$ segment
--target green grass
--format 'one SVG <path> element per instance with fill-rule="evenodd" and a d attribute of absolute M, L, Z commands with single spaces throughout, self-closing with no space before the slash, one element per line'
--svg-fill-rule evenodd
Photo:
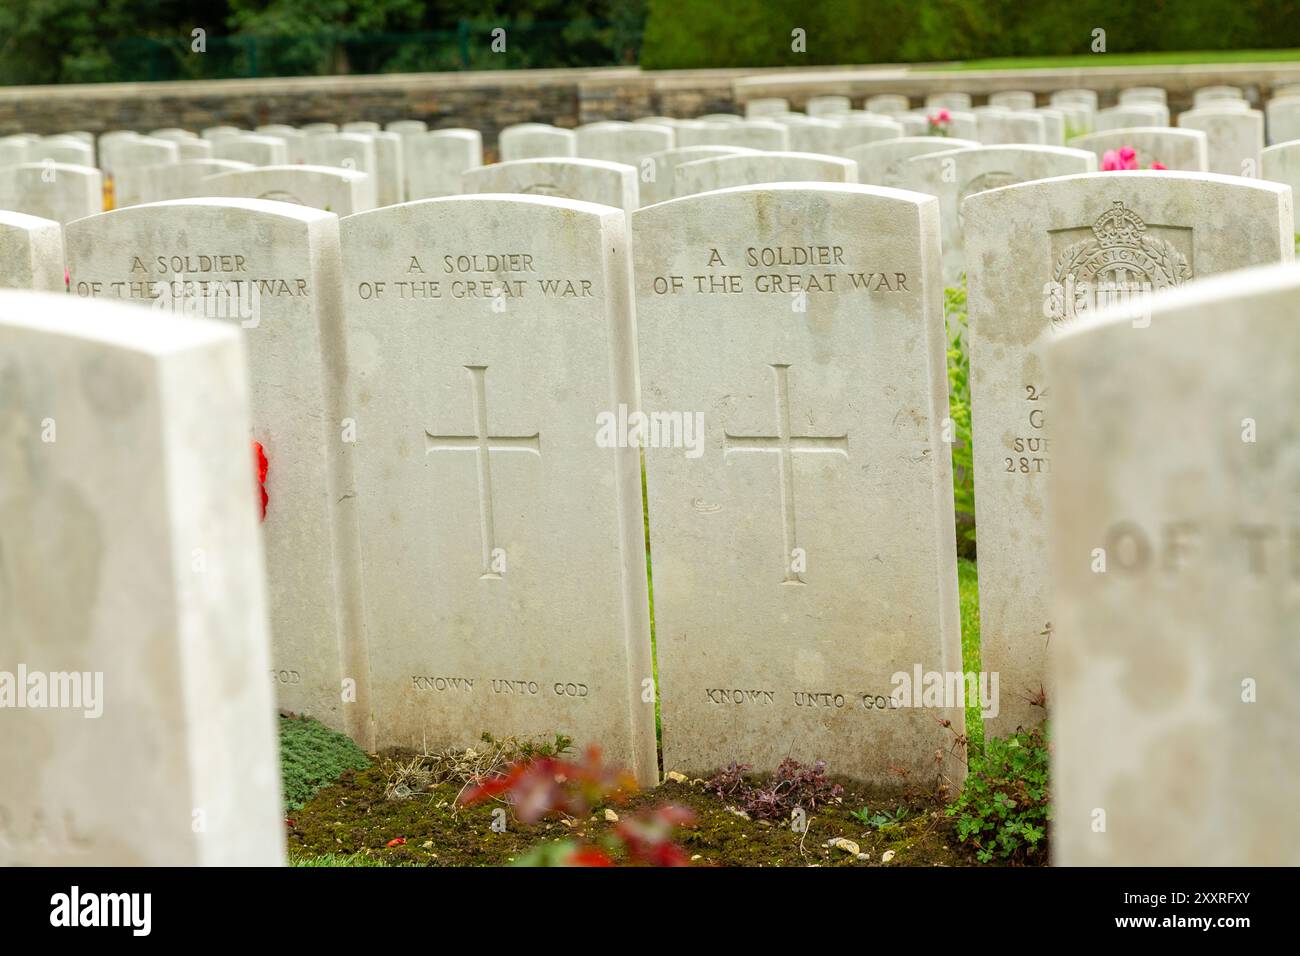
<path fill-rule="evenodd" d="M 959 606 L 961 623 L 963 667 L 965 672 L 979 673 L 981 665 L 979 607 L 977 567 L 974 561 L 959 557 L 958 566 Z M 978 701 L 972 703 L 968 701 L 966 712 L 966 731 L 969 743 L 968 752 L 982 746 L 983 740 L 982 718 Z"/>
<path fill-rule="evenodd" d="M 1140 53 L 1090 53 L 1062 56 L 994 58 L 972 60 L 924 68 L 949 71 L 1074 68 L 1142 66 L 1291 62 L 1300 59 L 1300 49 L 1267 50 L 1164 51 Z"/>
<path fill-rule="evenodd" d="M 414 865 L 407 863 L 393 863 L 361 852 L 349 854 L 328 853 L 317 856 L 310 856 L 298 854 L 291 851 L 288 858 L 290 867 L 385 867 Z"/>
<path fill-rule="evenodd" d="M 347 736 L 330 730 L 315 720 L 305 717 L 281 715 L 279 726 L 283 789 L 286 809 L 290 811 L 301 808 L 316 792 L 334 782 L 346 769 L 365 769 L 371 764 L 365 753 Z"/>

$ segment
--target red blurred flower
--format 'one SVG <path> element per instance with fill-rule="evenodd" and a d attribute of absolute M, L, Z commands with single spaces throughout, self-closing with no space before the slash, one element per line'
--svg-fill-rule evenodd
<path fill-rule="evenodd" d="M 1165 170 L 1168 168 L 1157 161 L 1153 161 L 1149 168 L 1153 170 Z"/>
<path fill-rule="evenodd" d="M 405 838 L 399 837 L 389 841 L 385 846 L 390 848 L 405 844 L 407 842 Z"/>
<path fill-rule="evenodd" d="M 261 520 L 265 520 L 269 498 L 265 485 L 268 472 L 269 464 L 261 442 L 253 441 L 256 471 L 261 497 Z"/>
<path fill-rule="evenodd" d="M 593 847 L 583 847 L 576 850 L 564 860 L 564 865 L 579 867 L 615 867 L 614 861 L 600 849 Z"/>

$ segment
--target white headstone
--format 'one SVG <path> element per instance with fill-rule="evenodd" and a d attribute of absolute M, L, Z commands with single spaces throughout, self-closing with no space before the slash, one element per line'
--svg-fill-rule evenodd
<path fill-rule="evenodd" d="M 1136 150 L 1137 160 L 1142 168 L 1150 168 L 1153 163 L 1158 163 L 1168 169 L 1198 172 L 1208 171 L 1208 148 L 1206 134 L 1199 130 L 1164 127 L 1137 127 L 1096 132 L 1071 140 L 1069 146 L 1094 152 L 1100 163 L 1106 152 L 1129 146 Z"/>
<path fill-rule="evenodd" d="M 1296 644 L 1297 547 L 1300 423 L 1293 400 L 1294 357 L 1300 353 L 1300 273 L 1292 265 L 1219 276 L 1152 299 L 1149 328 L 1133 329 L 1134 314 L 1117 311 L 1062 335 L 1049 349 L 1049 372 L 1057 386 L 1052 409 L 1058 432 L 1051 532 L 1057 587 L 1053 604 L 1052 847 L 1055 864 L 1070 866 L 1293 866 L 1300 864 L 1300 820 L 1293 803 L 1300 746 L 1291 730 L 1300 722 L 1300 664 Z M 1106 573 L 1096 573 L 1094 553 L 1105 548 Z"/>
<path fill-rule="evenodd" d="M 1227 175 L 1255 177 L 1259 175 L 1260 155 L 1264 145 L 1264 115 L 1258 110 L 1223 110 L 1212 107 L 1187 111 L 1179 114 L 1178 121 L 1180 128 L 1196 129 L 1206 133 L 1207 141 L 1209 172 Z"/>
<path fill-rule="evenodd" d="M 526 123 L 507 127 L 501 130 L 497 140 L 501 162 L 544 157 L 572 157 L 577 155 L 577 138 L 573 131 L 545 124 Z"/>
<path fill-rule="evenodd" d="M 1060 108 L 1072 105 L 1081 105 L 1094 113 L 1098 107 L 1098 95 L 1095 90 L 1078 88 L 1057 91 L 1051 94 L 1049 101 L 1053 107 Z"/>
<path fill-rule="evenodd" d="M 639 168 L 642 160 L 650 154 L 673 148 L 675 134 L 672 128 L 654 125 L 622 122 L 597 122 L 580 126 L 576 130 L 577 153 L 578 157 L 621 163 Z M 743 143 L 733 145 L 748 145 Z"/>
<path fill-rule="evenodd" d="M 0 209 L 17 212 L 52 220 L 64 225 L 71 221 L 101 212 L 104 205 L 102 179 L 100 170 L 90 167 L 51 163 L 25 163 L 19 165 L 0 168 Z"/>
<path fill-rule="evenodd" d="M 78 140 L 62 138 L 45 138 L 32 145 L 27 152 L 27 162 L 50 162 L 95 167 L 93 147 Z"/>
<path fill-rule="evenodd" d="M 898 174 L 888 176 L 885 185 L 918 191 L 939 197 L 943 247 L 943 280 L 946 285 L 957 285 L 968 261 L 964 253 L 962 201 L 974 193 L 1038 179 L 1096 171 L 1097 158 L 1090 152 L 1062 147 L 1034 146 L 1000 146 L 931 153 L 909 159 L 896 166 Z"/>
<path fill-rule="evenodd" d="M 1261 154 L 1261 176 L 1266 179 L 1291 186 L 1293 193 L 1293 202 L 1295 196 L 1300 195 L 1300 139 L 1265 148 Z"/>
<path fill-rule="evenodd" d="M 284 863 L 284 828 L 270 680 L 262 549 L 258 533 L 242 347 L 235 332 L 212 323 L 165 321 L 124 306 L 75 301 L 64 294 L 0 292 L 0 639 L 0 722 L 0 865 L 125 866 L 275 865 Z"/>
<path fill-rule="evenodd" d="M 846 112 L 852 109 L 850 97 L 839 95 L 818 95 L 808 99 L 804 110 L 810 117 L 819 117 L 837 113 Z"/>
<path fill-rule="evenodd" d="M 926 108 L 943 108 L 951 110 L 969 111 L 972 107 L 972 101 L 969 94 L 960 92 L 941 92 L 927 95 L 925 101 Z"/>
<path fill-rule="evenodd" d="M 1113 129 L 1158 126 L 1165 127 L 1169 126 L 1169 109 L 1165 104 L 1146 101 L 1139 101 L 1100 110 L 1095 114 L 1093 128 L 1097 132 Z"/>
<path fill-rule="evenodd" d="M 1266 106 L 1267 132 L 1267 140 L 1270 145 L 1300 139 L 1300 95 L 1270 100 Z"/>
<path fill-rule="evenodd" d="M 982 107 L 977 109 L 977 139 L 986 145 L 1023 144 L 1047 145 L 1046 126 L 1044 118 L 1040 115 L 1029 111 L 1013 111 L 998 107 Z"/>
<path fill-rule="evenodd" d="M 481 134 L 476 130 L 464 129 L 445 129 L 411 136 L 406 142 L 406 160 L 407 196 L 410 200 L 441 197 L 460 193 L 462 174 L 482 165 L 483 155 Z"/>
<path fill-rule="evenodd" d="M 1193 101 L 1195 108 L 1201 108 L 1217 101 L 1230 100 L 1244 100 L 1244 95 L 1241 89 L 1232 86 L 1216 85 L 1195 90 Z"/>
<path fill-rule="evenodd" d="M 1047 652 L 1057 639 L 1051 611 L 1045 495 L 1058 439 L 1049 418 L 1053 395 L 1059 397 L 1061 387 L 1044 372 L 1042 347 L 1098 299 L 1105 299 L 1107 282 L 1121 294 L 1140 296 L 1214 273 L 1292 258 L 1293 228 L 1290 191 L 1273 183 L 1175 171 L 1115 171 L 1028 183 L 967 198 L 964 205 L 968 290 L 975 500 L 978 529 L 982 667 L 1000 674 L 1001 708 L 985 729 L 999 737 L 1043 718 L 1044 709 L 1029 702 L 1046 689 L 1047 708 L 1053 708 L 1053 691 L 1047 680 Z"/>
<path fill-rule="evenodd" d="M 1165 89 L 1160 87 L 1143 86 L 1123 89 L 1118 93 L 1118 104 L 1125 105 L 1140 103 L 1154 103 L 1162 105 L 1167 105 L 1167 95 Z"/>
<path fill-rule="evenodd" d="M 915 784 L 960 783 L 965 765 L 946 755 L 964 724 L 962 707 L 901 706 L 892 696 L 897 673 L 961 671 L 950 458 L 940 433 L 947 410 L 937 204 L 931 197 L 855 185 L 776 184 L 708 193 L 643 209 L 633 216 L 642 413 L 682 416 L 697 429 L 694 446 L 645 448 L 665 769 L 700 773 L 736 760 L 770 772 L 788 755 L 804 763 L 825 758 L 832 772 L 897 787 L 891 767 L 905 767 Z"/>
<path fill-rule="evenodd" d="M 981 145 L 978 141 L 934 136 L 920 137 L 904 137 L 884 140 L 853 147 L 845 151 L 845 156 L 858 164 L 858 181 L 867 184 L 886 185 L 897 178 L 900 164 L 915 156 L 966 148 L 977 148 Z"/>
<path fill-rule="evenodd" d="M 988 105 L 1011 110 L 1030 110 L 1036 107 L 1036 98 L 1034 92 L 1012 90 L 994 92 L 988 96 Z"/>
<path fill-rule="evenodd" d="M 570 199 L 613 206 L 629 213 L 638 207 L 638 172 L 633 166 L 596 160 L 574 158 L 521 160 L 482 166 L 467 170 L 462 177 L 461 191 L 465 193 L 519 193 Z"/>
<path fill-rule="evenodd" d="M 898 94 L 876 94 L 866 98 L 864 108 L 869 112 L 886 114 L 909 111 L 910 107 L 909 99 L 906 95 Z"/>
<path fill-rule="evenodd" d="M 214 160 L 208 159 L 163 164 L 142 168 L 140 179 L 143 191 L 137 204 L 173 199 L 198 197 L 205 194 L 202 184 L 207 177 L 226 172 L 253 169 L 252 164 L 230 160 Z M 115 204 L 117 209 L 131 204 L 118 200 Z"/>
<path fill-rule="evenodd" d="M 258 167 L 221 173 L 202 179 L 197 189 L 197 195 L 255 198 L 308 206 L 334 213 L 340 217 L 375 208 L 375 188 L 373 178 L 365 173 L 337 167 L 302 165 L 289 165 L 277 167 Z"/>
<path fill-rule="evenodd" d="M 356 567 L 355 489 L 350 478 L 348 423 L 358 412 L 340 401 L 344 379 L 337 216 L 309 207 L 247 199 L 190 199 L 132 207 L 77 222 L 65 231 L 73 294 L 136 301 L 142 321 L 152 312 L 172 318 L 195 312 L 212 315 L 243 332 L 250 368 L 252 428 L 246 439 L 260 443 L 268 463 L 265 488 L 268 499 L 262 531 L 266 548 L 275 688 L 280 708 L 307 714 L 369 746 L 366 661 L 359 631 L 359 573 Z"/>
<path fill-rule="evenodd" d="M 646 157 L 648 167 L 640 174 L 639 192 L 640 206 L 648 205 L 673 198 L 675 171 L 677 167 L 685 163 L 722 156 L 739 155 L 757 152 L 742 147 L 720 146 L 675 147 Z"/>
<path fill-rule="evenodd" d="M 234 160 L 256 166 L 286 165 L 289 161 L 288 144 L 283 138 L 267 135 L 242 135 L 222 138 L 212 142 L 212 157 L 216 159 Z"/>
<path fill-rule="evenodd" d="M 760 118 L 775 113 L 785 112 L 789 110 L 789 103 L 787 99 L 776 97 L 765 97 L 748 101 L 745 106 L 747 118 Z"/>
<path fill-rule="evenodd" d="M 64 265 L 61 226 L 58 222 L 21 213 L 0 209 L 0 288 L 58 292 L 65 291 L 63 269 Z"/>
<path fill-rule="evenodd" d="M 580 746 L 598 743 L 611 763 L 629 767 L 643 784 L 657 779 L 644 535 L 638 447 L 601 447 L 597 416 L 635 410 L 635 353 L 625 215 L 614 208 L 538 196 L 463 196 L 391 207 L 348 218 L 342 222 L 351 405 L 357 416 L 356 474 L 361 513 L 367 621 L 379 746 L 473 746 L 482 734 L 570 734 Z"/>
<path fill-rule="evenodd" d="M 678 165 L 674 172 L 674 191 L 677 198 L 717 189 L 775 182 L 814 182 L 857 183 L 857 164 L 851 160 L 824 155 L 784 152 L 758 152 L 698 160 Z"/>

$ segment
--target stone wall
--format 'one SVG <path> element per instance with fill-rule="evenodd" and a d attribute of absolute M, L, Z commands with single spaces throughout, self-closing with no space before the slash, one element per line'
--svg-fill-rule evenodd
<path fill-rule="evenodd" d="M 1198 87 L 1223 83 L 1241 86 L 1256 106 L 1282 83 L 1300 83 L 1300 63 L 1168 67 L 977 71 L 892 66 L 647 72 L 630 68 L 404 74 L 0 88 L 0 135 L 24 131 L 48 134 L 68 130 L 150 129 L 173 126 L 195 129 L 224 124 L 251 127 L 267 123 L 299 124 L 317 121 L 424 119 L 433 127 L 467 126 L 480 129 L 491 147 L 500 128 L 517 122 L 542 121 L 569 127 L 601 119 L 630 119 L 647 115 L 692 116 L 707 112 L 740 111 L 747 100 L 763 96 L 785 96 L 798 109 L 812 95 L 835 93 L 851 95 L 857 106 L 866 95 L 883 92 L 908 93 L 919 106 L 926 93 L 949 90 L 969 91 L 977 104 L 996 90 L 1025 89 L 1045 94 L 1061 88 L 1086 87 L 1100 91 L 1102 106 L 1112 104 L 1120 88 L 1142 85 L 1164 86 L 1175 111 L 1190 105 L 1191 92 Z"/>

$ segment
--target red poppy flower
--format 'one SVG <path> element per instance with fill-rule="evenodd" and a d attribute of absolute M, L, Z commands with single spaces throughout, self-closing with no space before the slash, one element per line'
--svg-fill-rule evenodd
<path fill-rule="evenodd" d="M 390 848 L 401 845 L 403 845 L 407 842 L 405 838 L 399 837 L 389 841 L 386 846 Z"/>
<path fill-rule="evenodd" d="M 256 470 L 261 498 L 261 521 L 265 519 L 269 497 L 265 486 L 269 465 L 261 442 L 253 441 Z"/>
<path fill-rule="evenodd" d="M 601 850 L 594 847 L 585 847 L 577 850 L 565 858 L 564 862 L 566 866 L 585 867 L 614 867 L 614 861 Z"/>

